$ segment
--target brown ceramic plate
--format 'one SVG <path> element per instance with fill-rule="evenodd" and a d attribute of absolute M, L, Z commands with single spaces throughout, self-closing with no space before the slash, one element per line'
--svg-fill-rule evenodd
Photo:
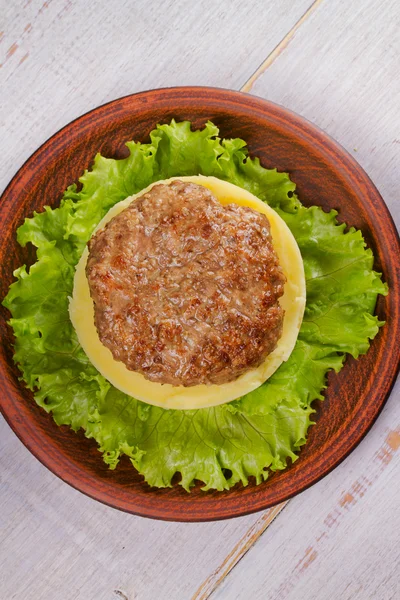
<path fill-rule="evenodd" d="M 389 212 L 374 185 L 353 158 L 332 140 L 305 120 L 281 107 L 248 95 L 219 89 L 191 87 L 155 90 L 126 97 L 100 107 L 79 118 L 54 135 L 25 163 L 4 192 L 0 207 L 0 229 L 1 299 L 6 294 L 13 277 L 13 269 L 33 258 L 17 245 L 15 231 L 25 218 L 46 204 L 56 206 L 65 188 L 76 180 L 91 165 L 96 152 L 115 158 L 126 156 L 125 142 L 131 140 L 146 141 L 151 130 L 159 123 L 189 119 L 197 129 L 210 119 L 219 127 L 223 137 L 240 137 L 247 141 L 251 155 L 260 157 L 262 165 L 288 171 L 297 185 L 300 198 L 305 204 L 338 209 L 340 220 L 361 229 L 376 258 L 375 268 L 382 272 L 390 287 L 390 295 L 378 299 L 377 314 L 387 322 L 373 342 L 367 354 L 356 361 L 349 357 L 340 375 L 330 374 L 325 402 L 316 403 L 318 425 L 311 428 L 308 441 L 296 462 L 261 485 L 237 486 L 229 492 L 202 492 L 199 485 L 189 495 L 178 486 L 160 490 L 149 487 L 124 458 L 114 472 L 104 464 L 95 442 L 73 432 L 67 427 L 57 427 L 50 416 L 35 404 L 31 394 L 18 379 L 19 373 L 12 360 L 12 333 L 6 323 L 8 312 L 1 308 L 1 405 L 5 418 L 27 448 L 50 470 L 75 488 L 106 504 L 135 514 L 166 520 L 201 521 L 239 516 L 266 508 L 283 501 L 300 492 L 326 475 L 348 455 L 366 434 L 381 410 L 394 382 L 400 359 L 400 300 L 399 296 L 400 262 L 399 240 Z"/>

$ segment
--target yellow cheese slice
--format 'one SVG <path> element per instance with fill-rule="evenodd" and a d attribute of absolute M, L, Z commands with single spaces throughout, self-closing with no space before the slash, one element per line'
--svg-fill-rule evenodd
<path fill-rule="evenodd" d="M 194 409 L 214 406 L 231 401 L 248 393 L 257 388 L 271 376 L 282 363 L 288 359 L 295 345 L 305 309 L 306 292 L 303 262 L 296 241 L 286 224 L 276 212 L 252 194 L 232 184 L 213 177 L 197 176 L 177 177 L 154 183 L 139 193 L 116 204 L 101 221 L 96 230 L 103 228 L 105 224 L 122 211 L 137 198 L 159 183 L 168 183 L 176 179 L 191 182 L 208 188 L 223 205 L 233 203 L 251 208 L 265 214 L 269 219 L 274 247 L 287 280 L 280 302 L 285 311 L 282 335 L 275 349 L 258 368 L 250 370 L 234 381 L 219 385 L 200 385 L 191 387 L 175 386 L 148 381 L 142 374 L 128 370 L 124 364 L 115 360 L 110 350 L 103 345 L 99 338 L 94 322 L 94 309 L 85 272 L 88 252 L 86 247 L 76 269 L 73 294 L 69 307 L 70 317 L 81 345 L 92 364 L 114 386 L 129 395 L 144 402 L 168 409 Z"/>

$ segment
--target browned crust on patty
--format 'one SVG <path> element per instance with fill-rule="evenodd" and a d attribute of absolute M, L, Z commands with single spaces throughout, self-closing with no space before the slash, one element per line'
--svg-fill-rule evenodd
<path fill-rule="evenodd" d="M 89 255 L 86 272 L 95 309 L 95 324 L 101 341 L 112 353 L 115 359 L 124 363 L 128 369 L 141 373 L 151 381 L 176 385 L 221 384 L 234 380 L 249 369 L 258 367 L 274 349 L 281 335 L 284 313 L 277 300 L 283 295 L 285 278 L 272 245 L 269 222 L 266 216 L 251 209 L 233 204 L 222 206 L 206 187 L 177 180 L 169 184 L 159 184 L 133 202 L 93 236 L 89 244 Z"/>

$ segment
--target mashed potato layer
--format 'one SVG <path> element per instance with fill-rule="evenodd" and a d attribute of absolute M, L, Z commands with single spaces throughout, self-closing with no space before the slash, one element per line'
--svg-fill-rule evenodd
<path fill-rule="evenodd" d="M 272 208 L 250 193 L 232 184 L 213 177 L 197 176 L 177 177 L 155 183 L 139 193 L 116 204 L 99 223 L 96 230 L 103 228 L 105 224 L 122 211 L 132 202 L 157 184 L 167 184 L 176 179 L 191 182 L 208 188 L 222 205 L 233 203 L 251 208 L 265 214 L 270 222 L 273 244 L 283 271 L 287 279 L 283 295 L 279 301 L 285 312 L 282 335 L 275 349 L 258 368 L 250 370 L 234 381 L 219 385 L 199 385 L 191 387 L 175 386 L 148 381 L 142 374 L 128 370 L 124 364 L 115 360 L 110 350 L 103 345 L 99 338 L 94 322 L 94 309 L 85 272 L 88 255 L 86 247 L 76 269 L 73 293 L 69 308 L 71 320 L 81 345 L 91 362 L 106 379 L 117 388 L 141 401 L 167 409 L 194 409 L 214 406 L 231 401 L 254 390 L 267 380 L 290 355 L 295 345 L 305 309 L 306 293 L 304 270 L 302 258 L 295 239 L 284 221 Z"/>

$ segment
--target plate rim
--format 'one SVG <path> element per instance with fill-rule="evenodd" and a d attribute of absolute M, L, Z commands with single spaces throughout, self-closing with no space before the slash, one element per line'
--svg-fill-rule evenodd
<path fill-rule="evenodd" d="M 247 93 L 220 88 L 204 86 L 179 86 L 153 89 L 126 95 L 110 101 L 84 113 L 62 127 L 41 144 L 34 153 L 30 155 L 13 176 L 0 198 L 0 214 L 3 210 L 5 201 L 27 166 L 53 145 L 59 143 L 65 131 L 86 121 L 92 116 L 106 111 L 106 109 L 130 100 L 136 101 L 144 98 L 161 96 L 166 94 L 178 101 L 180 96 L 195 95 L 220 96 L 223 102 L 229 101 L 268 113 L 288 124 L 288 119 L 301 128 L 301 132 L 313 139 L 317 138 L 322 146 L 326 145 L 330 150 L 344 159 L 354 172 L 369 188 L 373 192 L 374 200 L 379 208 L 385 212 L 385 218 L 389 224 L 398 259 L 400 256 L 400 239 L 393 219 L 384 201 L 372 180 L 355 159 L 337 142 L 317 126 L 298 114 L 278 104 Z M 353 451 L 369 432 L 382 410 L 393 388 L 400 365 L 400 344 L 392 366 L 391 374 L 385 385 L 373 417 L 358 435 L 354 435 L 350 442 L 333 463 L 292 492 L 284 494 L 276 500 L 234 510 L 231 508 L 216 515 L 198 515 L 194 517 L 188 512 L 183 514 L 172 516 L 162 514 L 162 510 L 156 514 L 150 505 L 145 510 L 129 508 L 119 501 L 112 502 L 105 493 L 96 491 L 96 477 L 74 463 L 74 471 L 85 475 L 76 485 L 72 471 L 57 467 L 57 462 L 52 459 L 40 445 L 34 445 L 29 435 L 20 422 L 12 417 L 11 411 L 7 411 L 7 400 L 4 394 L 0 394 L 0 409 L 7 423 L 29 451 L 48 469 L 55 475 L 82 493 L 113 508 L 144 517 L 168 521 L 197 522 L 213 521 L 251 514 L 286 501 L 312 486 L 336 468 Z M 0 385 L 6 389 L 13 386 L 7 375 L 7 363 L 1 356 L 0 373 L 4 376 Z M 400 332 L 400 320 L 395 321 L 396 331 Z M 399 295 L 398 285 L 391 293 Z M 28 430 L 32 428 L 32 423 L 27 420 Z M 70 459 L 61 453 L 63 458 L 71 464 Z M 400 272 L 395 281 L 400 282 Z M 223 493 L 217 492 L 222 499 Z M 162 505 L 162 497 L 158 501 Z"/>

